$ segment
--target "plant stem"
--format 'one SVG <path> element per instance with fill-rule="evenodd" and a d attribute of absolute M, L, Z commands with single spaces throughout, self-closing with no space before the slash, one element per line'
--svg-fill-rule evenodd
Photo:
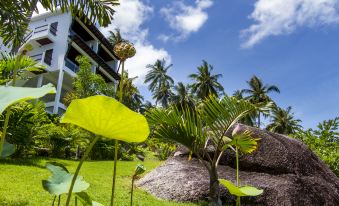
<path fill-rule="evenodd" d="M 60 194 L 58 197 L 58 206 L 60 206 L 60 202 L 61 196 Z"/>
<path fill-rule="evenodd" d="M 55 194 L 52 204 L 52 206 L 54 206 L 55 201 L 57 196 Z"/>
<path fill-rule="evenodd" d="M 130 206 L 134 205 L 133 204 L 133 198 L 134 184 L 135 176 L 133 175 L 132 179 L 131 192 Z"/>
<path fill-rule="evenodd" d="M 236 147 L 236 185 L 238 188 L 240 184 L 239 177 L 239 158 L 238 147 Z M 239 206 L 240 206 L 240 196 L 237 196 L 236 205 Z"/>
<path fill-rule="evenodd" d="M 5 140 L 6 135 L 9 121 L 10 113 L 10 109 L 8 109 L 6 113 L 5 122 L 4 121 L 3 131 L 1 136 L 0 147 L 0 157 L 2 157 L 2 153 L 3 147 Z"/>
<path fill-rule="evenodd" d="M 77 197 L 75 197 L 75 206 L 77 206 Z"/>
<path fill-rule="evenodd" d="M 114 196 L 116 184 L 116 170 L 117 166 L 118 152 L 118 147 L 119 141 L 117 140 L 115 140 L 115 149 L 114 160 L 113 177 L 112 187 L 111 200 L 111 206 L 115 205 L 114 204 Z M 123 100 L 123 93 L 122 95 L 123 89 L 124 71 L 124 61 L 121 62 L 122 67 L 121 78 L 119 84 L 119 94 L 118 92 L 119 98 L 119 100 L 122 104 Z"/>
<path fill-rule="evenodd" d="M 66 206 L 69 206 L 72 193 L 75 182 L 80 170 L 83 163 L 86 159 L 93 147 L 99 138 L 100 137 L 96 135 L 94 139 L 91 143 L 86 150 L 79 163 L 77 167 L 71 183 L 68 194 L 66 204 Z"/>

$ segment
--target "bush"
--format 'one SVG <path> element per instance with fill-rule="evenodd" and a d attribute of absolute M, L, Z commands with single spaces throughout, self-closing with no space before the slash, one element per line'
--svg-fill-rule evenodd
<path fill-rule="evenodd" d="M 320 159 L 322 159 L 337 176 L 339 176 L 339 134 L 338 130 L 339 126 L 339 118 L 337 118 L 319 123 L 316 130 L 311 129 L 304 131 L 300 131 L 294 134 L 293 136 L 298 139 L 302 141 L 313 151 L 318 155 Z"/>

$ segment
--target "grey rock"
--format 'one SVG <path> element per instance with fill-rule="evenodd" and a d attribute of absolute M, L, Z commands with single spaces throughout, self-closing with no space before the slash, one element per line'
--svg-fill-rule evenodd
<path fill-rule="evenodd" d="M 283 135 L 276 134 L 247 126 L 241 125 L 242 130 L 250 130 L 254 137 L 262 138 L 259 142 L 258 148 L 253 154 L 247 155 L 242 155 L 240 159 L 240 173 L 241 185 L 252 185 L 258 188 L 264 189 L 264 193 L 257 197 L 242 197 L 242 205 L 260 205 L 309 206 L 313 205 L 318 206 L 335 206 L 339 205 L 339 180 L 331 170 L 305 145 L 301 142 Z M 138 181 L 138 185 L 157 197 L 169 200 L 178 201 L 194 201 L 207 200 L 208 196 L 209 180 L 208 172 L 202 164 L 195 158 L 188 162 L 188 156 L 182 155 L 173 157 Z M 228 150 L 222 158 L 218 169 L 219 177 L 225 179 L 235 182 L 235 158 L 232 152 Z M 230 204 L 234 204 L 235 198 L 227 192 L 227 190 L 221 186 L 221 195 L 223 202 Z"/>

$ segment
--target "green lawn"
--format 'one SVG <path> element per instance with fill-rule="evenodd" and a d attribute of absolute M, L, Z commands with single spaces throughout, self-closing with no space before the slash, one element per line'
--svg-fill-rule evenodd
<path fill-rule="evenodd" d="M 61 163 L 67 167 L 72 172 L 74 172 L 78 162 L 66 160 L 52 159 L 54 160 L 28 160 L 24 161 L 4 160 L 0 160 L 0 206 L 46 206 L 51 205 L 53 197 L 48 192 L 44 191 L 41 185 L 41 180 L 46 179 L 51 175 L 48 170 L 43 167 L 47 161 L 56 161 Z M 97 201 L 105 205 L 109 205 L 110 201 L 113 161 L 94 161 L 92 162 L 85 162 L 80 172 L 84 179 L 91 184 L 91 185 L 87 192 Z M 118 162 L 116 201 L 116 206 L 125 206 L 129 205 L 129 195 L 131 176 L 138 162 Z M 187 204 L 164 201 L 157 199 L 149 194 L 139 189 L 136 189 L 134 199 L 134 205 L 143 206 L 193 206 L 198 204 Z M 148 172 L 162 163 L 158 161 L 147 161 L 143 163 L 147 169 Z M 62 203 L 65 202 L 66 197 L 65 194 L 62 198 Z"/>

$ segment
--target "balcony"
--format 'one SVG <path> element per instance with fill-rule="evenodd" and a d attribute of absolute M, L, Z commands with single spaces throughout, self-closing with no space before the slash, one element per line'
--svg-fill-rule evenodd
<path fill-rule="evenodd" d="M 45 52 L 29 56 L 31 57 L 31 58 L 35 60 L 35 61 L 47 66 L 51 66 L 52 64 L 52 57 L 53 51 L 51 48 L 50 50 L 46 50 Z"/>
<path fill-rule="evenodd" d="M 53 22 L 55 23 L 46 24 L 36 27 L 26 35 L 23 41 L 25 43 L 29 42 L 35 44 L 37 44 L 37 46 L 42 46 L 50 44 L 56 41 L 57 29 L 58 22 Z"/>
<path fill-rule="evenodd" d="M 71 31 L 70 34 L 71 34 L 69 37 L 72 41 L 86 53 L 87 53 L 89 57 L 90 57 L 102 68 L 116 80 L 120 80 L 120 75 L 114 71 L 114 68 L 113 68 L 106 63 L 103 59 L 90 48 L 85 41 L 74 32 Z"/>

